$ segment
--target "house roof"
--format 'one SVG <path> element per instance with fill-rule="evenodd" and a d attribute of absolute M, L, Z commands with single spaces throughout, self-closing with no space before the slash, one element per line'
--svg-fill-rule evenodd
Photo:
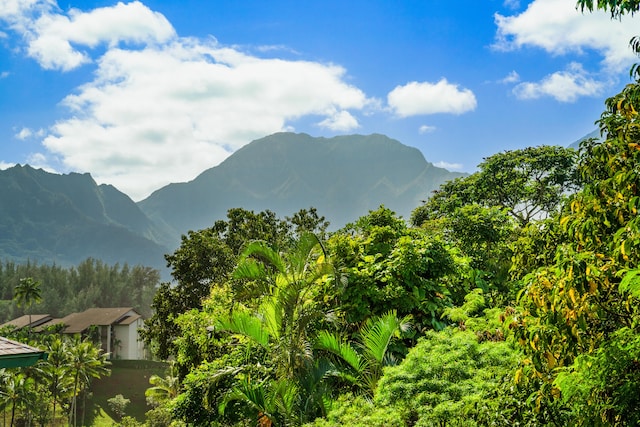
<path fill-rule="evenodd" d="M 7 368 L 31 366 L 41 359 L 46 359 L 47 355 L 42 351 L 34 347 L 29 346 L 25 344 L 2 337 L 0 337 L 0 368 Z"/>
<path fill-rule="evenodd" d="M 31 325 L 31 327 L 35 327 L 50 320 L 51 316 L 48 314 L 31 314 L 31 324 L 29 321 L 29 315 L 24 315 L 0 325 L 0 327 L 12 326 L 16 328 L 16 329 L 20 329 L 25 327 Z"/>
<path fill-rule="evenodd" d="M 127 316 L 118 322 L 118 325 L 129 325 L 133 323 L 135 321 L 141 318 L 142 316 L 136 313 L 136 314 L 128 316 Z"/>
<path fill-rule="evenodd" d="M 74 313 L 49 324 L 62 323 L 66 325 L 65 333 L 78 333 L 83 331 L 92 326 L 105 326 L 119 323 L 123 319 L 128 316 L 140 315 L 130 307 L 120 307 L 118 308 L 92 308 L 80 313 Z"/>

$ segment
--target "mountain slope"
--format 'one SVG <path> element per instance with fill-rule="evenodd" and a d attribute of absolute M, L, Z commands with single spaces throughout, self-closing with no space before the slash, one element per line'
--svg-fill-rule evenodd
<path fill-rule="evenodd" d="M 594 138 L 602 141 L 602 137 L 599 130 L 598 129 L 593 131 L 581 138 L 575 141 L 568 146 L 570 148 L 577 150 L 580 148 L 580 143 L 585 140 L 588 139 Z"/>
<path fill-rule="evenodd" d="M 110 263 L 142 264 L 158 268 L 164 268 L 163 256 L 168 249 L 152 240 L 163 236 L 163 231 L 153 224 L 131 199 L 111 186 L 104 185 L 98 186 L 89 174 L 72 173 L 67 175 L 53 174 L 27 166 L 17 165 L 0 173 L 0 258 L 20 261 L 29 260 L 48 263 L 55 262 L 62 265 L 72 265 L 91 257 Z"/>
<path fill-rule="evenodd" d="M 427 162 L 420 151 L 382 135 L 355 135 L 330 138 L 315 138 L 305 134 L 279 133 L 252 142 L 236 152 L 221 164 L 205 171 L 191 182 L 167 185 L 137 204 L 151 219 L 174 229 L 174 238 L 187 231 L 211 226 L 215 220 L 224 218 L 228 209 L 238 207 L 254 210 L 270 209 L 280 216 L 290 215 L 302 208 L 314 207 L 331 222 L 335 229 L 361 216 L 383 204 L 406 217 L 444 181 L 463 175 L 438 168 Z"/>

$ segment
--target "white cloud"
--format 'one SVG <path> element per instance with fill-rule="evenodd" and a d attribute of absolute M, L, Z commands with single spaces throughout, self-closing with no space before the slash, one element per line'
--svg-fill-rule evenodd
<path fill-rule="evenodd" d="M 14 22 L 23 19 L 23 16 L 39 10 L 48 10 L 56 5 L 55 0 L 0 0 L 0 18 L 9 22 Z"/>
<path fill-rule="evenodd" d="M 10 74 L 10 72 L 6 71 L 4 71 L 0 73 L 0 79 L 2 79 L 7 78 Z"/>
<path fill-rule="evenodd" d="M 354 128 L 358 122 L 346 109 L 360 110 L 366 107 L 369 101 L 362 91 L 343 82 L 345 71 L 342 67 L 311 62 L 256 58 L 233 49 L 192 39 L 178 39 L 169 44 L 138 50 L 110 49 L 99 61 L 94 80 L 78 88 L 75 94 L 67 96 L 63 102 L 71 111 L 71 117 L 54 125 L 52 134 L 44 139 L 45 146 L 63 159 L 65 166 L 73 170 L 90 171 L 97 181 L 111 183 L 135 199 L 140 199 L 167 183 L 190 180 L 205 169 L 217 165 L 232 152 L 254 139 L 289 128 L 288 122 L 306 115 L 319 115 L 327 117 L 323 125 L 338 129 Z"/>
<path fill-rule="evenodd" d="M 450 163 L 442 161 L 440 161 L 436 163 L 435 162 L 434 166 L 442 168 L 449 170 L 461 170 L 463 169 L 463 165 L 459 163 Z"/>
<path fill-rule="evenodd" d="M 13 167 L 17 164 L 13 163 L 9 163 L 2 161 L 0 161 L 0 170 L 5 170 L 9 168 Z"/>
<path fill-rule="evenodd" d="M 31 153 L 27 159 L 27 163 L 31 166 L 36 169 L 42 169 L 50 173 L 60 173 L 56 169 L 49 164 L 49 159 L 47 155 L 43 153 Z"/>
<path fill-rule="evenodd" d="M 561 55 L 569 53 L 581 53 L 587 50 L 595 50 L 603 56 L 603 63 L 609 69 L 619 71 L 624 69 L 636 59 L 628 45 L 629 40 L 637 33 L 640 22 L 638 17 L 625 16 L 620 20 L 612 20 L 607 12 L 599 11 L 584 14 L 575 9 L 575 1 L 559 0 L 533 0 L 525 11 L 517 15 L 509 16 L 495 15 L 495 20 L 498 27 L 495 46 L 497 49 L 512 50 L 528 46 L 541 48 L 554 55 Z"/>
<path fill-rule="evenodd" d="M 29 128 L 23 127 L 15 136 L 16 138 L 20 140 L 24 140 L 33 137 L 41 137 L 45 136 L 46 132 L 42 129 L 35 131 Z"/>
<path fill-rule="evenodd" d="M 539 82 L 522 82 L 513 89 L 515 95 L 520 99 L 535 99 L 547 96 L 552 97 L 561 102 L 575 102 L 579 97 L 586 96 L 595 96 L 600 94 L 604 88 L 604 84 L 590 77 L 580 64 L 576 63 L 571 63 L 567 70 L 554 73 L 547 76 Z"/>
<path fill-rule="evenodd" d="M 38 61 L 43 68 L 68 71 L 92 60 L 88 53 L 77 48 L 81 46 L 93 48 L 103 43 L 113 48 L 120 43 L 146 44 L 166 41 L 175 37 L 174 29 L 164 16 L 151 10 L 138 1 L 125 4 L 120 2 L 111 7 L 98 8 L 86 13 L 72 8 L 67 15 L 55 13 L 55 3 L 50 1 L 18 0 L 4 0 L 0 5 L 0 18 L 8 22 L 13 29 L 23 34 L 28 44 L 27 50 L 29 55 Z"/>
<path fill-rule="evenodd" d="M 353 130 L 359 127 L 359 124 L 356 118 L 347 111 L 342 110 L 333 112 L 330 116 L 318 124 L 319 126 L 335 131 L 340 131 L 345 132 Z"/>
<path fill-rule="evenodd" d="M 24 140 L 32 136 L 33 134 L 32 130 L 28 128 L 22 128 L 15 136 L 16 138 L 20 140 Z"/>
<path fill-rule="evenodd" d="M 470 89 L 460 89 L 458 85 L 452 84 L 443 78 L 438 83 L 420 82 L 411 82 L 403 86 L 398 86 L 389 93 L 387 97 L 388 103 L 397 116 L 403 117 L 441 113 L 461 114 L 475 109 L 477 105 L 476 97 Z"/>
<path fill-rule="evenodd" d="M 191 180 L 204 170 L 218 164 L 234 151 L 252 140 L 275 132 L 292 130 L 294 121 L 306 116 L 318 117 L 318 125 L 335 131 L 347 131 L 358 127 L 357 113 L 365 114 L 380 107 L 378 100 L 369 98 L 360 90 L 347 82 L 346 70 L 340 66 L 300 60 L 277 59 L 278 50 L 267 50 L 266 57 L 251 55 L 239 48 L 219 45 L 213 37 L 206 40 L 179 37 L 166 19 L 137 1 L 84 12 L 77 10 L 62 12 L 53 0 L 0 0 L 0 19 L 10 23 L 11 30 L 24 36 L 28 54 L 37 59 L 43 68 L 68 70 L 88 62 L 95 67 L 92 79 L 77 88 L 61 102 L 69 111 L 68 115 L 51 126 L 43 138 L 44 151 L 33 156 L 29 161 L 43 167 L 91 173 L 97 182 L 112 184 L 138 201 L 165 184 Z M 26 129 L 17 133 L 22 138 L 36 137 L 36 131 Z"/>
<path fill-rule="evenodd" d="M 419 127 L 419 132 L 420 134 L 424 134 L 434 132 L 437 128 L 434 126 L 427 125 L 423 125 Z"/>
<path fill-rule="evenodd" d="M 516 83 L 520 81 L 520 75 L 515 71 L 511 71 L 509 74 L 502 79 L 497 82 L 504 84 L 509 84 Z"/>
<path fill-rule="evenodd" d="M 514 10 L 519 8 L 520 6 L 520 1 L 518 0 L 504 0 L 504 3 L 503 1 L 504 6 Z"/>

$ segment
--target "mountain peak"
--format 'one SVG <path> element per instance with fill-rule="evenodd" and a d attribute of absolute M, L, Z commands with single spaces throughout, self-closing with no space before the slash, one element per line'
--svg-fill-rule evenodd
<path fill-rule="evenodd" d="M 170 225 L 178 236 L 186 231 L 211 226 L 215 220 L 224 218 L 228 209 L 238 207 L 253 210 L 270 209 L 280 216 L 290 215 L 303 208 L 314 207 L 332 223 L 332 227 L 338 228 L 383 204 L 405 217 L 445 181 L 463 175 L 438 168 L 427 162 L 420 151 L 381 134 L 336 136 L 331 138 L 315 137 L 302 133 L 281 132 L 255 140 L 238 150 L 219 165 L 203 172 L 191 182 L 166 186 L 139 203 L 141 209 L 154 220 Z"/>

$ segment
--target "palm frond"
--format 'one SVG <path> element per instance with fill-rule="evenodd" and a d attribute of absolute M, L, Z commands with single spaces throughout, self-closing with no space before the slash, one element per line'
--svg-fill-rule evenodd
<path fill-rule="evenodd" d="M 219 405 L 218 410 L 220 414 L 224 414 L 225 411 L 228 404 L 232 402 L 237 401 L 244 403 L 255 411 L 258 417 L 266 417 L 272 420 L 273 416 L 270 410 L 267 398 L 267 394 L 264 383 L 265 382 L 253 383 L 250 378 L 244 378 L 238 382 L 238 383 L 223 400 Z"/>
<path fill-rule="evenodd" d="M 272 400 L 274 405 L 277 410 L 277 416 L 283 425 L 300 425 L 298 413 L 297 415 L 299 392 L 298 387 L 294 382 L 287 380 L 281 380 L 274 385 L 272 393 Z"/>
<path fill-rule="evenodd" d="M 317 335 L 314 347 L 319 350 L 330 352 L 345 362 L 358 374 L 362 373 L 366 367 L 366 360 L 360 356 L 356 350 L 345 340 L 341 337 L 326 330 L 322 330 Z"/>
<path fill-rule="evenodd" d="M 395 311 L 390 311 L 381 316 L 369 319 L 362 328 L 360 334 L 365 352 L 369 358 L 380 366 L 384 366 L 386 352 L 391 341 L 395 336 L 399 336 L 401 332 L 406 331 L 410 326 L 409 319 L 411 317 L 407 316 L 402 319 L 398 318 Z"/>
<path fill-rule="evenodd" d="M 273 249 L 264 241 L 254 241 L 247 246 L 241 255 L 240 262 L 241 263 L 248 259 L 252 258 L 272 267 L 278 272 L 283 273 L 287 270 L 284 261 L 279 253 Z"/>
<path fill-rule="evenodd" d="M 203 398 L 203 403 L 205 408 L 211 408 L 211 402 L 213 402 L 215 393 L 221 381 L 229 377 L 232 377 L 243 371 L 244 367 L 225 367 L 227 368 L 222 368 L 216 371 L 210 376 L 208 378 L 207 388 L 205 391 Z"/>
<path fill-rule="evenodd" d="M 255 259 L 248 258 L 240 261 L 234 270 L 232 277 L 235 279 L 260 280 L 266 276 L 266 270 L 263 264 L 256 261 Z"/>
<path fill-rule="evenodd" d="M 235 311 L 227 317 L 219 317 L 214 327 L 220 330 L 245 336 L 251 339 L 267 350 L 269 347 L 269 343 L 270 335 L 260 319 L 246 312 Z"/>

